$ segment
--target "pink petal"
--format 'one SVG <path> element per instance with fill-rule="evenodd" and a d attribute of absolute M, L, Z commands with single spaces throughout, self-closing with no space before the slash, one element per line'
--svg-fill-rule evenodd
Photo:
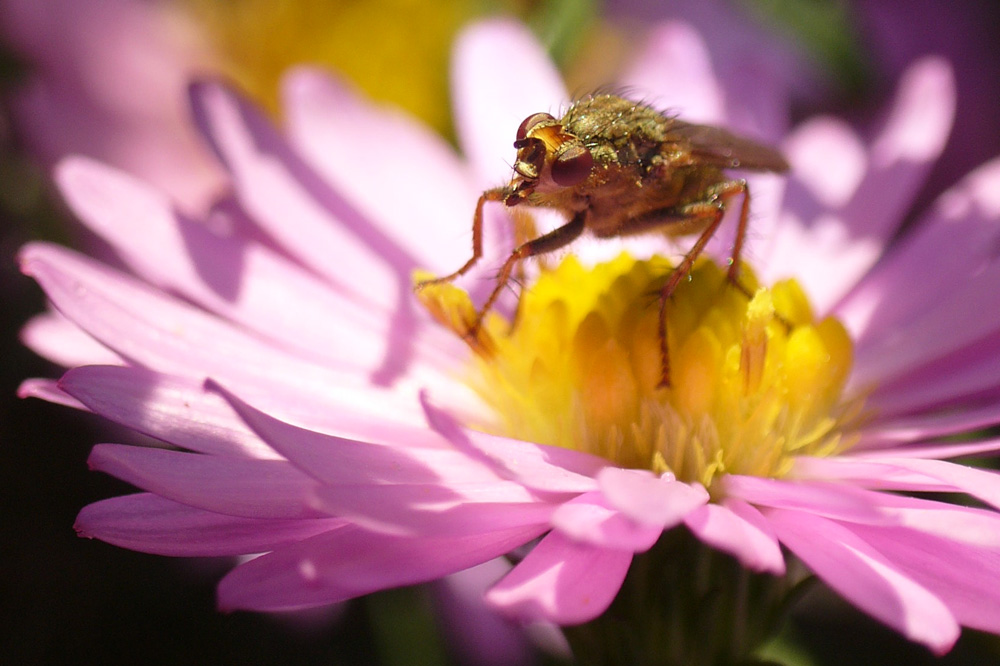
<path fill-rule="evenodd" d="M 476 175 L 476 185 L 483 189 L 508 182 L 511 175 L 510 161 L 514 154 L 513 143 L 517 127 L 530 114 L 546 111 L 559 116 L 559 106 L 568 100 L 560 75 L 538 42 L 522 24 L 511 21 L 495 20 L 476 23 L 464 29 L 456 40 L 452 62 L 452 86 L 455 110 L 455 122 L 460 144 Z"/>
<path fill-rule="evenodd" d="M 979 381 L 975 383 L 975 370 L 994 360 L 981 352 L 997 350 L 1000 339 L 1000 315 L 994 313 L 997 302 L 996 284 L 1000 283 L 1000 261 L 969 276 L 964 284 L 932 307 L 917 320 L 896 326 L 891 336 L 856 346 L 855 362 L 858 369 L 851 381 L 857 386 L 875 385 L 884 393 L 889 386 L 895 388 L 900 384 L 914 392 L 927 389 L 927 384 L 934 383 L 942 400 L 961 395 L 956 388 L 971 394 L 974 386 L 993 387 L 999 384 L 995 376 L 981 371 Z M 881 396 L 875 395 L 872 402 L 879 403 Z M 905 339 L 906 345 L 898 344 Z"/>
<path fill-rule="evenodd" d="M 909 458 L 936 459 L 945 459 L 972 456 L 996 455 L 1000 452 L 1000 440 L 990 440 L 966 443 L 954 442 L 946 442 L 941 444 L 897 446 L 867 451 L 857 451 L 852 456 L 856 458 L 874 457 L 885 456 L 889 451 L 892 455 Z"/>
<path fill-rule="evenodd" d="M 126 358 L 153 369 L 200 378 L 209 375 L 232 379 L 237 383 L 273 389 L 276 384 L 293 393 L 338 391 L 344 394 L 364 388 L 368 383 L 353 373 L 338 373 L 286 354 L 249 336 L 220 320 L 76 253 L 54 245 L 31 244 L 21 252 L 22 270 L 37 280 L 60 311 L 95 338 Z"/>
<path fill-rule="evenodd" d="M 246 426 L 225 400 L 215 393 L 205 390 L 203 380 L 171 376 L 139 368 L 110 366 L 89 366 L 70 370 L 60 381 L 60 386 L 94 412 L 128 427 L 177 446 L 205 453 L 263 458 L 282 458 Z M 383 410 L 388 402 L 369 397 L 367 407 L 354 401 L 328 403 L 321 396 L 283 395 L 266 386 L 258 391 L 249 391 L 255 402 L 259 401 L 291 421 L 341 436 L 379 443 L 414 442 L 421 437 L 427 440 L 426 428 L 402 425 L 387 417 Z M 393 416 L 401 415 L 398 407 L 393 409 Z"/>
<path fill-rule="evenodd" d="M 538 536 L 540 528 L 532 527 L 462 537 L 419 539 L 394 537 L 365 531 L 353 526 L 346 526 L 274 551 L 243 564 L 232 571 L 221 581 L 218 588 L 219 606 L 224 610 L 287 610 L 327 604 L 359 596 L 382 589 L 428 581 L 490 560 Z"/>
<path fill-rule="evenodd" d="M 960 628 L 951 612 L 938 596 L 902 573 L 883 555 L 843 526 L 821 517 L 797 511 L 771 509 L 766 514 L 779 539 L 832 589 L 862 610 L 912 640 L 925 645 L 938 655 L 946 653 L 954 644 L 960 633 Z"/>
<path fill-rule="evenodd" d="M 36 353 L 50 361 L 63 367 L 71 367 L 94 364 L 123 364 L 121 357 L 105 347 L 57 312 L 48 312 L 34 317 L 21 329 L 21 340 Z"/>
<path fill-rule="evenodd" d="M 459 663 L 474 666 L 503 666 L 535 663 L 536 652 L 532 647 L 532 643 L 522 627 L 500 616 L 484 603 L 484 596 L 489 586 L 512 568 L 506 558 L 497 558 L 466 570 L 452 574 L 432 584 L 438 625 L 445 635 L 450 653 L 454 655 Z M 558 629 L 551 627 L 557 634 Z"/>
<path fill-rule="evenodd" d="M 686 121 L 720 125 L 725 123 L 723 94 L 717 82 L 708 50 L 699 32 L 691 25 L 681 21 L 671 21 L 654 26 L 634 60 L 618 82 L 627 90 L 635 92 L 635 98 L 646 100 L 656 107 L 678 114 Z"/>
<path fill-rule="evenodd" d="M 204 224 L 187 219 L 173 210 L 168 199 L 137 179 L 99 163 L 82 158 L 63 160 L 56 172 L 57 182 L 72 209 L 91 229 L 107 240 L 134 272 L 166 290 L 180 293 L 211 311 L 216 312 L 301 355 L 326 361 L 360 363 L 377 369 L 388 353 L 388 322 L 383 312 L 362 306 L 334 292 L 329 285 L 264 246 L 237 236 L 225 236 L 214 233 Z M 449 347 L 443 338 L 438 346 Z M 436 348 L 428 344 L 426 351 Z"/>
<path fill-rule="evenodd" d="M 852 224 L 862 224 L 845 216 L 843 210 L 857 193 L 869 166 L 863 145 L 855 132 L 840 119 L 817 117 L 809 120 L 797 127 L 784 143 L 783 152 L 792 166 L 784 194 L 784 202 L 774 216 L 761 219 L 756 228 L 764 238 L 753 245 L 765 280 L 772 281 L 794 275 L 803 285 L 818 311 L 823 312 L 852 285 L 851 276 L 863 274 L 883 250 L 884 240 L 867 235 L 860 229 L 853 229 Z"/>
<path fill-rule="evenodd" d="M 23 381 L 16 392 L 19 398 L 33 397 L 64 406 L 82 410 L 87 408 L 82 403 L 60 389 L 55 380 L 35 378 Z"/>
<path fill-rule="evenodd" d="M 892 519 L 892 523 L 886 526 L 891 528 L 904 527 L 974 546 L 992 549 L 1000 548 L 1000 515 L 993 511 L 888 493 L 866 491 L 871 503 L 879 508 L 880 512 Z"/>
<path fill-rule="evenodd" d="M 900 458 L 894 458 L 890 451 L 883 457 L 872 456 L 871 460 L 897 466 L 918 474 L 922 474 L 952 486 L 956 489 L 980 500 L 996 508 L 1000 508 L 1000 473 L 939 460 L 924 460 Z"/>
<path fill-rule="evenodd" d="M 318 487 L 314 493 L 314 504 L 326 513 L 347 519 L 365 529 L 385 534 L 420 537 L 450 537 L 502 530 L 529 525 L 547 526 L 557 502 L 540 500 L 520 485 L 503 481 L 488 483 L 480 481 L 471 483 L 425 484 L 358 484 Z"/>
<path fill-rule="evenodd" d="M 455 418 L 433 404 L 422 393 L 421 400 L 430 427 L 458 449 L 467 452 L 471 457 L 490 465 L 500 476 L 513 480 L 532 489 L 549 492 L 585 492 L 596 488 L 592 477 L 609 464 L 606 459 L 560 447 L 546 446 L 478 432 L 462 427 Z"/>
<path fill-rule="evenodd" d="M 88 460 L 91 469 L 102 471 L 143 489 L 179 503 L 222 514 L 265 519 L 317 518 L 325 516 L 306 505 L 315 482 L 286 461 L 213 456 L 139 446 L 102 444 L 95 446 Z"/>
<path fill-rule="evenodd" d="M 865 427 L 863 435 L 863 446 L 894 446 L 903 443 L 981 430 L 993 425 L 1000 423 L 1000 401 L 978 407 L 964 407 L 958 410 L 949 410 L 938 412 L 925 412 L 882 420 Z M 946 454 L 920 457 L 951 457 Z"/>
<path fill-rule="evenodd" d="M 345 485 L 376 483 L 391 484 L 447 484 L 451 482 L 493 482 L 498 477 L 486 466 L 457 451 L 440 447 L 434 432 L 426 431 L 396 445 L 382 445 L 333 436 L 294 426 L 274 418 L 250 406 L 211 380 L 207 385 L 225 398 L 249 427 L 269 445 L 305 472 L 317 479 L 331 485 Z"/>
<path fill-rule="evenodd" d="M 1000 545 L 995 544 L 989 549 L 960 543 L 944 535 L 936 536 L 905 528 L 884 528 L 850 524 L 849 529 L 891 561 L 896 570 L 932 592 L 943 601 L 962 625 L 994 633 L 1000 632 L 1000 587 L 992 583 L 1000 578 Z"/>
<path fill-rule="evenodd" d="M 259 440 L 236 416 L 227 403 L 218 396 L 203 390 L 201 381 L 172 377 L 140 368 L 115 366 L 87 366 L 68 371 L 59 381 L 60 388 L 94 412 L 114 422 L 178 447 L 209 454 L 267 459 L 280 459 L 279 455 Z"/>
<path fill-rule="evenodd" d="M 505 613 L 523 620 L 547 620 L 562 625 L 575 625 L 596 618 L 610 606 L 622 584 L 632 559 L 631 551 L 599 548 L 575 542 L 557 532 L 551 532 L 505 577 L 488 592 L 487 600 Z"/>
<path fill-rule="evenodd" d="M 722 485 L 727 497 L 739 499 L 754 505 L 787 509 L 804 510 L 814 514 L 839 519 L 876 523 L 885 522 L 884 518 L 859 489 L 840 484 L 809 481 L 781 480 L 739 475 L 728 475 L 723 478 Z"/>
<path fill-rule="evenodd" d="M 785 205 L 786 217 L 782 219 L 782 243 L 765 262 L 771 278 L 794 274 L 803 284 L 818 312 L 826 312 L 848 291 L 875 262 L 902 220 L 904 213 L 943 146 L 954 118 L 955 86 L 951 70 L 944 60 L 928 58 L 913 66 L 900 81 L 892 114 L 868 155 L 859 152 L 856 139 L 836 145 L 835 134 L 848 139 L 854 133 L 833 121 L 822 121 L 817 125 L 808 124 L 801 132 L 821 130 L 820 137 L 828 148 L 799 150 L 796 139 L 787 146 L 794 173 L 787 192 Z"/>
<path fill-rule="evenodd" d="M 440 273 L 456 268 L 445 262 L 446 258 L 469 251 L 469 242 L 460 232 L 463 224 L 470 225 L 478 193 L 474 190 L 464 163 L 442 137 L 401 110 L 376 106 L 362 97 L 346 83 L 321 70 L 298 68 L 285 75 L 282 88 L 291 143 L 310 163 L 353 202 L 366 217 L 377 221 L 379 227 L 416 252 L 422 267 Z M 427 178 L 414 176 L 415 164 Z M 433 181 L 433 187 L 428 189 L 428 177 Z"/>
<path fill-rule="evenodd" d="M 80 513 L 74 526 L 80 536 L 97 539 L 131 550 L 169 556 L 231 556 L 262 552 L 292 544 L 343 526 L 345 522 L 334 518 L 311 520 L 266 520 L 229 516 L 185 506 L 153 494 L 144 493 L 116 497 L 88 505 Z"/>
<path fill-rule="evenodd" d="M 928 305 L 939 303 L 942 296 L 962 286 L 967 278 L 994 260 L 991 248 L 997 237 L 996 221 L 1000 214 L 1000 198 L 996 194 L 1000 180 L 1000 158 L 984 164 L 966 176 L 938 199 L 932 211 L 923 218 L 913 231 L 894 246 L 893 250 L 837 309 L 852 330 L 866 332 L 865 339 L 876 339 L 887 334 L 897 323 L 910 321 L 923 315 Z M 924 271 L 928 265 L 934 265 L 934 280 L 928 281 L 918 290 L 901 289 L 916 271 Z M 946 253 L 940 252 L 943 245 L 950 250 Z"/>
<path fill-rule="evenodd" d="M 402 309 L 412 307 L 411 273 L 420 263 L 408 248 L 398 245 L 327 183 L 322 180 L 294 153 L 260 112 L 244 99 L 221 85 L 204 83 L 192 88 L 195 119 L 232 176 L 239 200 L 259 225 L 287 251 L 316 272 L 327 277 L 344 293 L 392 311 L 398 309 L 412 318 L 413 313 Z"/>
<path fill-rule="evenodd" d="M 750 504 L 734 499 L 727 499 L 724 505 L 714 504 L 705 504 L 689 514 L 685 519 L 685 525 L 704 543 L 734 556 L 745 566 L 754 571 L 783 575 L 785 571 L 785 563 L 777 538 L 764 516 Z"/>
<path fill-rule="evenodd" d="M 678 524 L 690 513 L 710 500 L 708 493 L 700 484 L 685 484 L 670 478 L 659 477 L 645 470 L 623 469 L 608 466 L 599 472 L 597 477 L 599 488 L 610 506 L 639 523 L 666 529 Z"/>
<path fill-rule="evenodd" d="M 926 474 L 916 473 L 909 469 L 881 461 L 875 452 L 867 456 L 845 456 L 826 458 L 819 458 L 803 456 L 796 458 L 790 477 L 802 481 L 841 482 L 847 481 L 852 484 L 866 487 L 887 490 L 923 491 L 929 492 L 940 491 L 956 491 L 955 487 Z"/>
<path fill-rule="evenodd" d="M 193 207 L 205 205 L 222 185 L 222 174 L 197 140 L 181 102 L 188 79 L 198 71 L 204 71 L 218 64 L 202 28 L 191 10 L 174 4 L 114 0 L 92 3 L 69 0 L 52 0 L 45 2 L 4 1 L 1 22 L 5 38 L 22 52 L 28 86 L 12 86 L 7 96 L 18 136 L 47 167 L 65 154 L 87 154 L 119 166 L 159 184 Z"/>
<path fill-rule="evenodd" d="M 999 328 L 987 336 L 934 360 L 902 369 L 903 373 L 890 380 L 883 380 L 868 396 L 868 405 L 885 418 L 913 413 L 955 409 L 965 403 L 992 402 L 1000 399 L 1000 332 Z M 851 383 L 861 387 L 862 375 L 857 373 Z M 976 325 L 956 337 L 965 337 Z M 943 319 L 934 323 L 943 329 Z M 996 279 L 1000 279 L 1000 264 L 998 267 Z M 872 370 L 879 371 L 878 365 L 873 363 Z"/>
<path fill-rule="evenodd" d="M 917 61 L 905 71 L 899 84 L 892 112 L 883 129 L 872 147 L 872 159 L 875 167 L 887 171 L 894 165 L 907 164 L 918 166 L 931 164 L 940 154 L 950 133 L 954 118 L 957 94 L 954 76 L 951 66 L 945 58 L 930 56 Z M 909 195 L 916 184 L 913 177 L 904 173 L 891 173 L 897 179 L 888 183 L 893 190 L 905 183 L 910 185 Z M 900 198 L 907 192 L 893 193 Z"/>
<path fill-rule="evenodd" d="M 662 527 L 637 522 L 608 506 L 603 496 L 597 492 L 590 492 L 559 505 L 551 517 L 551 523 L 554 529 L 572 540 L 601 548 L 623 550 L 631 552 L 644 552 L 653 546 L 659 538 L 663 531 Z"/>

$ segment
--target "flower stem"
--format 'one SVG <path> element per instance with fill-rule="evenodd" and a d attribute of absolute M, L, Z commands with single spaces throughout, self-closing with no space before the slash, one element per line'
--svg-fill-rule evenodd
<path fill-rule="evenodd" d="M 592 622 L 565 630 L 577 663 L 590 666 L 623 664 L 685 666 L 755 664 L 753 651 L 778 630 L 787 608 L 785 601 L 793 586 L 789 578 L 749 572 L 733 558 L 701 544 L 687 529 L 679 528 L 666 532 L 651 550 L 635 558 L 620 592 L 607 612 Z"/>

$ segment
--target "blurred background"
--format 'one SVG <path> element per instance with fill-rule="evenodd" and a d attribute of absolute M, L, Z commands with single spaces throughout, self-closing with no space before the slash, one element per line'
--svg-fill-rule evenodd
<path fill-rule="evenodd" d="M 958 83 L 958 111 L 953 137 L 914 207 L 922 207 L 971 168 L 1000 154 L 1000 5 L 993 0 L 851 2 L 847 0 L 713 0 L 694 3 L 647 0 L 423 0 L 0 0 L 0 419 L 0 664 L 59 664 L 86 661 L 105 664 L 462 664 L 465 658 L 449 650 L 448 627 L 433 614 L 434 590 L 419 588 L 384 593 L 326 611 L 288 618 L 214 611 L 214 584 L 232 563 L 174 560 L 135 553 L 77 538 L 71 528 L 76 514 L 86 503 L 131 491 L 125 484 L 87 470 L 85 460 L 93 443 L 119 437 L 93 418 L 35 400 L 18 400 L 16 388 L 25 377 L 58 375 L 59 371 L 20 346 L 18 329 L 45 306 L 40 290 L 16 269 L 17 248 L 32 239 L 52 240 L 100 253 L 106 251 L 73 224 L 47 179 L 53 164 L 64 154 L 83 153 L 133 171 L 165 190 L 191 211 L 204 210 L 223 185 L 222 175 L 187 123 L 183 87 L 192 77 L 219 76 L 234 80 L 279 118 L 278 83 L 282 71 L 297 62 L 317 63 L 340 72 L 376 99 L 402 106 L 451 139 L 448 75 L 450 45 L 460 26 L 483 16 L 513 16 L 528 23 L 562 69 L 571 91 L 586 91 L 612 80 L 640 31 L 654 20 L 681 18 L 694 24 L 708 40 L 713 58 L 723 58 L 735 38 L 771 48 L 792 91 L 792 122 L 819 112 L 837 113 L 863 128 L 877 118 L 904 67 L 922 54 L 941 53 L 953 63 Z M 968 632 L 953 653 L 938 662 L 818 588 L 801 603 L 777 645 L 784 664 L 940 663 L 975 664 L 1000 662 L 997 639 Z"/>

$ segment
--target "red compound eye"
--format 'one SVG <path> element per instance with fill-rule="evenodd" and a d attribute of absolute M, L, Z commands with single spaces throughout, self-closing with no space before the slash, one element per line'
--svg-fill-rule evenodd
<path fill-rule="evenodd" d="M 579 145 L 570 147 L 557 157 L 551 168 L 552 179 L 557 185 L 565 187 L 575 185 L 583 181 L 590 175 L 594 162 L 593 157 L 588 149 Z"/>
<path fill-rule="evenodd" d="M 529 132 L 540 124 L 546 122 L 554 122 L 555 118 L 551 115 L 547 113 L 534 113 L 523 120 L 517 131 L 516 140 L 521 141 L 526 138 Z"/>

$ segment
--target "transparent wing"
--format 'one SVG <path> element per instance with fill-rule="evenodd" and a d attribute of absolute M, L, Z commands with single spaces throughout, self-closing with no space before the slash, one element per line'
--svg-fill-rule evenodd
<path fill-rule="evenodd" d="M 675 119 L 670 128 L 670 132 L 689 142 L 689 152 L 695 162 L 720 168 L 780 172 L 788 170 L 789 165 L 782 155 L 776 149 L 737 135 L 719 127 L 686 123 Z"/>

